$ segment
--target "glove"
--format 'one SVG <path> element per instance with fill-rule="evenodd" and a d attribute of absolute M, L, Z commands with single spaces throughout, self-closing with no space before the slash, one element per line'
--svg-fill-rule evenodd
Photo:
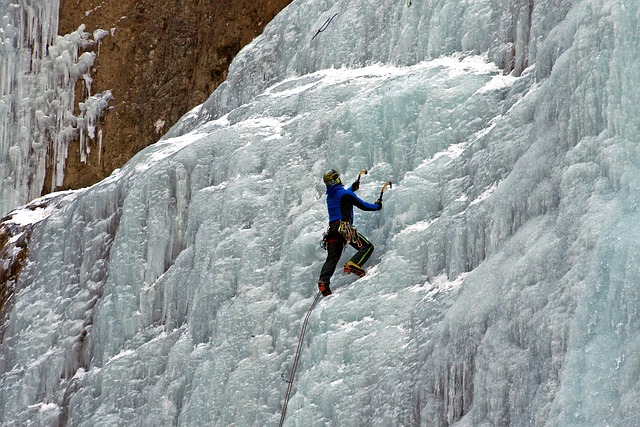
<path fill-rule="evenodd" d="M 359 189 L 360 183 L 359 181 L 356 181 L 352 184 L 351 189 L 351 190 L 355 192 L 356 191 Z"/>
<path fill-rule="evenodd" d="M 379 208 L 380 209 L 382 209 L 382 199 L 378 198 L 380 199 L 377 199 L 375 203 Z"/>

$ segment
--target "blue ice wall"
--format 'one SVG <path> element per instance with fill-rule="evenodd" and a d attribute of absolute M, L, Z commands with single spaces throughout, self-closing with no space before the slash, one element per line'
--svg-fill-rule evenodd
<path fill-rule="evenodd" d="M 322 299 L 311 316 L 285 426 L 359 426 L 634 425 L 639 416 L 638 226 L 638 83 L 639 6 L 630 0 L 540 1 L 416 1 L 379 4 L 357 0 L 331 1 L 294 1 L 234 60 L 227 82 L 162 138 L 104 181 L 92 187 L 55 198 L 56 206 L 34 219 L 28 259 L 6 313 L 0 350 L 0 417 L 10 423 L 42 425 L 63 421 L 70 425 L 156 425 L 261 426 L 278 424 L 284 393 L 303 318 L 317 292 L 316 282 L 325 254 L 318 244 L 327 223 L 322 172 L 337 167 L 347 183 L 365 167 L 360 196 L 373 202 L 385 180 L 394 181 L 381 212 L 357 213 L 355 226 L 377 246 L 364 278 L 357 280 L 338 271 L 331 282 L 336 295 Z M 14 225 L 29 221 L 24 208 L 11 214 Z"/>

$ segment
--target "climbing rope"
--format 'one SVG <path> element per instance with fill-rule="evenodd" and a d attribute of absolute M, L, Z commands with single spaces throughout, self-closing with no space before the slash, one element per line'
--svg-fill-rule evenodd
<path fill-rule="evenodd" d="M 303 340 L 305 335 L 309 317 L 320 299 L 321 295 L 321 292 L 318 292 L 315 297 L 315 298 L 304 319 L 301 330 L 299 338 L 299 342 L 297 348 L 291 372 L 289 377 L 287 390 L 286 392 L 282 410 L 280 422 L 279 426 L 282 427 L 284 423 L 286 412 L 294 378 L 300 354 L 300 350 L 302 346 Z"/>
<path fill-rule="evenodd" d="M 338 13 L 335 13 L 335 14 L 326 20 L 325 22 L 313 37 L 312 40 L 313 41 L 314 40 L 316 36 L 325 31 L 334 18 L 336 17 Z"/>

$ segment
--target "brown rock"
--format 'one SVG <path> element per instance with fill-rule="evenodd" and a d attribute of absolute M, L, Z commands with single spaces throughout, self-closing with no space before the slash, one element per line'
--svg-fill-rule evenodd
<path fill-rule="evenodd" d="M 63 186 L 57 190 L 85 187 L 99 181 L 124 164 L 137 152 L 156 141 L 184 114 L 205 100 L 226 77 L 229 64 L 238 51 L 262 32 L 265 25 L 292 0 L 236 0 L 232 2 L 208 0 L 181 1 L 177 0 L 60 0 L 60 34 L 67 34 L 85 23 L 88 33 L 100 28 L 114 33 L 102 39 L 92 73 L 92 94 L 111 89 L 114 98 L 101 124 L 103 139 L 101 154 L 96 140 L 92 145 L 90 155 L 86 164 L 80 162 L 79 143 L 70 145 Z M 50 167 L 45 183 L 50 182 Z"/>

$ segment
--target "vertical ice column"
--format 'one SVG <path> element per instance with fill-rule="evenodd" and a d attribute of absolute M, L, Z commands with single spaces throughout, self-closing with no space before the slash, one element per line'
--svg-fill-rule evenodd
<path fill-rule="evenodd" d="M 40 194 L 44 177 L 44 169 L 46 145 L 37 145 L 33 133 L 35 120 L 44 118 L 29 108 L 30 104 L 44 101 L 34 90 L 34 76 L 38 75 L 41 64 L 47 53 L 47 47 L 52 44 L 57 34 L 59 1 L 17 0 L 2 0 L 0 7 L 1 26 L 0 31 L 0 176 L 1 183 L 0 198 L 0 215 Z M 39 181 L 37 174 L 38 169 L 42 171 Z"/>
<path fill-rule="evenodd" d="M 94 46 L 95 42 L 82 26 L 76 32 L 58 37 L 59 0 L 0 0 L 0 216 L 40 195 L 44 186 L 46 160 L 49 159 L 53 173 L 47 189 L 52 190 L 62 183 L 69 142 L 80 139 L 83 162 L 89 150 L 88 138 L 92 139 L 96 137 L 95 127 L 99 117 L 108 106 L 112 94 L 108 91 L 91 97 L 89 71 L 95 59 L 95 53 L 86 51 Z M 75 89 L 77 81 L 81 79 L 87 100 L 79 106 L 80 114 L 75 116 Z M 106 32 L 98 32 L 102 38 Z"/>

